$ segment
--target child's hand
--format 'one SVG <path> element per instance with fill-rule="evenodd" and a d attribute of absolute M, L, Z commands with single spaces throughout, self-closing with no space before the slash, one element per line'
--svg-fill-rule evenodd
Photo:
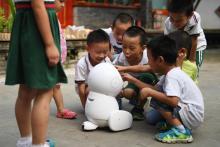
<path fill-rule="evenodd" d="M 121 75 L 123 80 L 126 81 L 131 82 L 135 80 L 135 78 L 129 74 L 127 73 L 122 73 Z"/>
<path fill-rule="evenodd" d="M 54 45 L 56 44 L 46 47 L 46 55 L 48 59 L 48 62 L 49 66 L 55 66 L 59 61 L 59 52 L 56 46 Z"/>
<path fill-rule="evenodd" d="M 115 68 L 120 72 L 125 72 L 126 71 L 126 67 L 124 66 L 115 65 Z"/>
<path fill-rule="evenodd" d="M 140 92 L 140 96 L 141 100 L 147 99 L 150 95 L 151 88 L 143 88 Z"/>

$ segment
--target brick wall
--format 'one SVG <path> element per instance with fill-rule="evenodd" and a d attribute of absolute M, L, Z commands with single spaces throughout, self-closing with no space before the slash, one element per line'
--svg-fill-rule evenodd
<path fill-rule="evenodd" d="M 127 13 L 131 15 L 136 19 L 138 14 L 138 11 L 135 9 L 110 9 L 104 8 L 86 7 L 74 7 L 74 13 L 73 11 L 74 17 L 74 24 L 78 26 L 79 25 L 83 25 L 87 28 L 93 29 L 104 28 L 109 27 L 112 23 L 113 19 L 120 13 L 123 12 Z"/>

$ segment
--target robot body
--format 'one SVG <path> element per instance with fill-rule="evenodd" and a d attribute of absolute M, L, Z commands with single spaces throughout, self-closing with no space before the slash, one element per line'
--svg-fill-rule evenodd
<path fill-rule="evenodd" d="M 119 110 L 119 107 L 115 97 L 121 90 L 123 86 L 123 82 L 120 75 L 117 70 L 114 66 L 108 63 L 101 63 L 97 65 L 90 71 L 90 73 L 88 79 L 88 85 L 90 89 L 90 91 L 88 95 L 85 107 L 85 114 L 88 120 L 88 121 L 82 123 L 82 129 L 87 131 L 96 129 L 99 127 L 104 127 L 109 126 L 109 128 L 113 131 L 119 131 L 127 129 L 131 127 L 132 123 L 132 116 L 129 112 L 121 110 Z"/>

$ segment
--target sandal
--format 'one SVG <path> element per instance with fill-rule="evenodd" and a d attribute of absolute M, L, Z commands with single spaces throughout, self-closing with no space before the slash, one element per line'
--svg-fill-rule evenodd
<path fill-rule="evenodd" d="M 68 119 L 72 119 L 76 118 L 77 114 L 74 112 L 68 109 L 63 109 L 63 112 L 57 112 L 56 117 L 59 118 Z"/>

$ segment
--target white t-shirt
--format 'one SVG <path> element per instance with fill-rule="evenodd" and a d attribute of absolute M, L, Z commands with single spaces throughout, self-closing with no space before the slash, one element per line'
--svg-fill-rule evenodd
<path fill-rule="evenodd" d="M 186 74 L 178 67 L 171 69 L 167 74 L 168 75 L 163 76 L 158 83 L 157 86 L 162 88 L 162 91 L 168 96 L 175 96 L 179 98 L 178 106 L 182 107 L 181 108 L 179 112 L 181 119 L 185 126 L 189 128 L 195 128 L 197 127 L 203 122 L 204 118 L 204 104 L 203 97 L 198 87 L 197 86 L 190 77 Z"/>
<path fill-rule="evenodd" d="M 75 67 L 75 83 L 80 82 L 85 82 L 87 84 L 88 75 L 89 73 L 94 67 L 90 62 L 88 53 L 78 61 Z M 101 62 L 106 62 L 111 63 L 110 59 L 107 57 Z M 76 85 L 77 87 L 77 84 Z"/>
<path fill-rule="evenodd" d="M 126 57 L 123 52 L 122 53 L 121 52 L 113 62 L 114 65 L 126 66 L 130 66 L 130 65 L 127 60 Z M 148 50 L 144 49 L 141 61 L 140 62 L 138 65 L 146 65 L 148 62 L 147 51 Z M 136 77 L 141 73 L 129 73 L 132 75 Z"/>
<path fill-rule="evenodd" d="M 106 28 L 108 29 L 103 29 L 109 36 L 111 45 L 114 50 L 114 56 L 116 54 L 120 54 L 122 51 L 122 44 L 119 44 L 115 38 L 113 34 L 112 28 Z"/>
<path fill-rule="evenodd" d="M 201 18 L 199 14 L 200 13 L 198 13 L 194 11 L 193 15 L 192 16 L 189 20 L 187 24 L 184 28 L 184 32 L 185 31 L 190 35 L 198 35 L 197 49 L 196 50 L 198 51 L 206 49 L 207 44 L 203 29 L 202 30 L 201 23 Z M 166 35 L 177 30 L 177 28 L 171 23 L 170 18 L 171 17 L 168 17 L 165 22 L 164 34 Z"/>

